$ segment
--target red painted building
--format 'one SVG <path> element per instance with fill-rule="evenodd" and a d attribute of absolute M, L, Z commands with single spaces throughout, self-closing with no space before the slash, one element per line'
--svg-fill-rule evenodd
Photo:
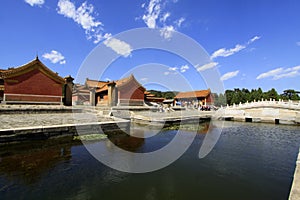
<path fill-rule="evenodd" d="M 0 96 L 2 103 L 29 103 L 58 104 L 62 104 L 65 97 L 65 92 L 69 89 L 67 85 L 66 79 L 72 80 L 71 76 L 65 79 L 61 77 L 56 73 L 52 71 L 48 68 L 37 58 L 36 59 L 22 66 L 14 68 L 9 68 L 6 70 L 0 70 Z"/>
<path fill-rule="evenodd" d="M 184 92 L 180 92 L 176 95 L 174 99 L 178 102 L 181 102 L 182 104 L 191 103 L 202 105 L 211 105 L 213 104 L 213 100 L 212 95 L 210 89 L 206 90 L 201 90 Z"/>
<path fill-rule="evenodd" d="M 123 106 L 127 105 L 132 106 L 144 106 L 144 96 L 145 88 L 137 81 L 133 75 L 129 75 L 131 76 L 115 81 L 99 81 L 87 79 L 84 85 L 76 87 L 73 93 L 73 100 L 81 101 L 85 100 L 85 103 L 89 99 L 91 105 L 108 106 Z M 86 92 L 89 91 L 90 95 Z"/>

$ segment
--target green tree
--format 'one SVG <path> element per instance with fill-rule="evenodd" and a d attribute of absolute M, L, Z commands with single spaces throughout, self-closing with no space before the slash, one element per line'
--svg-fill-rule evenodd
<path fill-rule="evenodd" d="M 273 87 L 272 89 L 266 92 L 265 92 L 263 96 L 265 96 L 262 98 L 269 99 L 273 99 L 278 100 L 279 98 L 279 96 L 277 92 Z"/>
<path fill-rule="evenodd" d="M 231 102 L 234 95 L 234 91 L 232 90 L 226 90 L 225 93 L 226 98 L 227 102 L 226 103 L 230 105 L 231 105 Z"/>
<path fill-rule="evenodd" d="M 290 100 L 300 100 L 299 95 L 298 95 L 300 92 L 298 91 L 296 91 L 292 89 L 286 89 L 288 90 L 284 90 L 283 93 L 284 94 L 279 95 L 283 98 L 281 99 Z"/>
<path fill-rule="evenodd" d="M 218 107 L 223 106 L 225 106 L 227 102 L 226 101 L 225 95 L 221 93 L 220 94 L 214 93 L 213 93 L 214 105 Z"/>
<path fill-rule="evenodd" d="M 243 88 L 241 92 L 241 102 L 244 103 L 245 103 L 250 100 L 250 91 L 247 89 Z"/>
<path fill-rule="evenodd" d="M 263 97 L 263 92 L 261 88 L 259 87 L 256 94 L 256 99 L 257 101 L 262 99 Z"/>

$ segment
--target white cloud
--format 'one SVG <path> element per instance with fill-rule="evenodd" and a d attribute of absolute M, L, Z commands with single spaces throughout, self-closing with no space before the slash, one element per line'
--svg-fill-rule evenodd
<path fill-rule="evenodd" d="M 156 21 L 158 18 L 160 14 L 161 10 L 160 0 L 150 0 L 150 1 L 147 8 L 146 9 L 146 13 L 142 18 L 148 27 L 154 29 L 152 28 L 156 28 Z M 145 5 L 142 6 L 145 7 Z"/>
<path fill-rule="evenodd" d="M 149 79 L 150 78 L 144 77 L 139 80 L 142 82 L 147 82 Z"/>
<path fill-rule="evenodd" d="M 182 73 L 186 72 L 189 68 L 189 66 L 188 65 L 184 65 L 180 67 L 180 69 L 181 73 Z"/>
<path fill-rule="evenodd" d="M 297 44 L 295 45 L 300 46 L 300 41 L 295 43 Z"/>
<path fill-rule="evenodd" d="M 212 54 L 211 59 L 213 59 L 219 57 L 227 57 L 232 55 L 244 49 L 249 45 L 255 41 L 260 39 L 262 37 L 258 36 L 255 36 L 249 40 L 246 44 L 247 45 L 243 45 L 239 44 L 235 45 L 235 47 L 230 49 L 222 48 L 217 50 Z"/>
<path fill-rule="evenodd" d="M 75 5 L 71 2 L 67 0 L 59 0 L 57 7 L 58 5 L 58 13 L 64 15 L 66 17 L 74 19 L 75 22 L 76 16 L 76 9 Z"/>
<path fill-rule="evenodd" d="M 278 68 L 271 70 L 267 72 L 263 73 L 259 75 L 258 75 L 256 79 L 260 79 L 269 77 L 273 77 L 278 74 L 282 72 L 283 70 L 283 68 Z"/>
<path fill-rule="evenodd" d="M 259 75 L 258 75 L 256 79 L 261 79 L 265 78 L 272 77 L 273 80 L 277 80 L 282 78 L 286 78 L 298 76 L 300 75 L 300 65 L 290 68 L 285 68 L 287 69 L 282 68 L 282 67 L 271 70 L 267 72 L 263 73 Z"/>
<path fill-rule="evenodd" d="M 177 71 L 178 69 L 178 67 L 169 67 L 168 70 L 171 71 Z"/>
<path fill-rule="evenodd" d="M 222 48 L 216 51 L 212 54 L 211 59 L 213 59 L 217 57 L 227 57 L 236 53 L 240 51 L 245 48 L 247 47 L 239 44 L 237 44 L 234 48 L 228 49 Z"/>
<path fill-rule="evenodd" d="M 170 39 L 171 38 L 173 33 L 175 30 L 173 26 L 171 25 L 169 26 L 164 26 L 160 31 L 161 36 L 166 39 Z"/>
<path fill-rule="evenodd" d="M 238 69 L 237 71 L 229 72 L 224 74 L 220 79 L 222 81 L 224 81 L 232 78 L 238 75 L 239 71 Z"/>
<path fill-rule="evenodd" d="M 185 20 L 185 18 L 181 17 L 181 18 L 175 21 L 175 24 L 178 26 L 176 27 L 181 27 L 181 25 Z"/>
<path fill-rule="evenodd" d="M 253 43 L 255 41 L 260 39 L 262 37 L 258 36 L 255 36 L 249 40 L 248 43 L 249 44 Z"/>
<path fill-rule="evenodd" d="M 55 50 L 53 50 L 49 53 L 46 53 L 42 55 L 43 58 L 50 61 L 50 62 L 55 64 L 59 62 L 59 64 L 66 64 L 66 61 L 64 56 L 59 52 Z"/>
<path fill-rule="evenodd" d="M 96 43 L 100 42 L 103 39 L 107 38 L 106 34 L 102 34 L 103 28 L 103 23 L 95 19 L 94 6 L 91 4 L 87 4 L 87 2 L 82 3 L 77 9 L 74 3 L 73 3 L 69 0 L 59 0 L 57 6 L 58 6 L 57 10 L 58 14 L 60 14 L 68 18 L 70 18 L 84 29 L 88 40 L 93 39 L 94 41 L 92 42 Z"/>
<path fill-rule="evenodd" d="M 300 69 L 300 65 L 298 66 L 296 66 L 290 69 L 293 71 L 299 71 Z"/>
<path fill-rule="evenodd" d="M 118 54 L 124 56 L 124 57 L 128 57 L 131 53 L 132 49 L 130 45 L 127 43 L 118 39 L 114 38 L 111 38 L 111 37 L 104 41 L 104 43 L 105 45 L 110 48 Z"/>
<path fill-rule="evenodd" d="M 171 13 L 169 12 L 165 12 L 163 13 L 164 8 L 167 3 L 169 3 L 168 1 L 156 0 L 150 0 L 148 5 L 144 4 L 143 3 L 141 7 L 146 10 L 145 11 L 144 15 L 141 17 L 144 22 L 147 26 L 149 28 L 153 29 L 157 28 L 161 28 L 161 36 L 166 39 L 170 39 L 172 36 L 172 34 L 176 29 L 177 26 L 178 29 L 185 20 L 182 16 L 179 20 L 172 21 L 173 25 L 165 23 L 172 20 L 169 20 Z M 172 26 L 175 24 L 176 26 Z M 175 3 L 177 2 L 172 2 Z"/>
<path fill-rule="evenodd" d="M 288 73 L 279 74 L 274 76 L 273 79 L 273 80 L 277 80 L 282 78 L 286 78 L 293 77 L 300 75 L 299 71 L 292 71 Z"/>
<path fill-rule="evenodd" d="M 210 69 L 218 65 L 218 63 L 216 62 L 212 62 L 205 64 L 201 66 L 196 66 L 198 72 L 199 71 L 200 73 L 200 71 L 204 71 L 208 69 Z"/>
<path fill-rule="evenodd" d="M 100 33 L 94 35 L 95 38 L 93 42 L 95 44 L 99 43 L 102 39 L 103 40 L 110 38 L 112 35 L 110 33 L 106 33 L 103 35 Z"/>
<path fill-rule="evenodd" d="M 160 21 L 164 23 L 165 23 L 168 17 L 170 17 L 170 13 L 168 12 L 164 14 L 163 17 L 160 18 Z"/>
<path fill-rule="evenodd" d="M 25 0 L 25 2 L 32 6 L 38 5 L 36 6 L 41 6 L 46 2 L 43 0 Z"/>
<path fill-rule="evenodd" d="M 164 75 L 169 75 L 173 74 L 174 75 L 178 74 L 178 72 L 179 68 L 177 67 L 170 67 L 169 66 L 168 71 L 164 72 Z"/>
<path fill-rule="evenodd" d="M 60 64 L 66 64 L 66 60 L 63 60 L 58 63 Z"/>

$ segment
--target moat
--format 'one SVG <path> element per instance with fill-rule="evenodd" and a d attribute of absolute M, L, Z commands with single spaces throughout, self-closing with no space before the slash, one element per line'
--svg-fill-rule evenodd
<path fill-rule="evenodd" d="M 146 199 L 287 199 L 290 192 L 300 140 L 300 129 L 296 126 L 232 122 L 226 122 L 223 131 L 217 143 L 209 154 L 203 159 L 198 158 L 199 150 L 205 136 L 205 132 L 199 131 L 193 143 L 182 157 L 167 167 L 154 172 L 139 174 L 133 174 L 116 171 L 102 164 L 91 155 L 80 141 L 75 141 L 70 137 L 57 138 L 40 141 L 28 141 L 17 144 L 5 145 L 0 146 L 0 199 Z M 106 145 L 109 140 L 126 150 L 134 152 L 150 152 L 161 148 L 172 140 L 177 131 L 169 128 L 152 137 L 144 138 L 135 138 L 117 135 L 95 142 L 104 148 L 110 148 Z M 135 127 L 135 131 L 143 132 L 146 136 L 151 130 L 144 127 Z M 184 132 L 188 135 L 192 133 L 188 131 Z M 94 141 L 87 145 L 95 145 Z"/>

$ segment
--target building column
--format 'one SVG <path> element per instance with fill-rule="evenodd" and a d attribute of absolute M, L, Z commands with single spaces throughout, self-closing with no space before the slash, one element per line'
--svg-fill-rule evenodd
<path fill-rule="evenodd" d="M 111 106 L 116 106 L 116 87 L 115 89 L 116 83 L 114 81 L 112 82 L 107 85 L 108 87 L 108 106 L 113 107 Z"/>
<path fill-rule="evenodd" d="M 120 97 L 120 91 L 117 91 L 117 106 L 121 106 Z M 300 103 L 299 104 L 300 106 Z"/>
<path fill-rule="evenodd" d="M 96 104 L 95 89 L 96 88 L 92 88 L 90 91 L 90 104 L 91 106 L 95 106 Z"/>
<path fill-rule="evenodd" d="M 65 82 L 64 88 L 64 92 L 63 97 L 64 95 L 63 104 L 66 106 L 72 106 L 72 94 L 74 82 L 73 84 L 74 77 L 73 79 L 70 75 L 64 78 Z"/>

